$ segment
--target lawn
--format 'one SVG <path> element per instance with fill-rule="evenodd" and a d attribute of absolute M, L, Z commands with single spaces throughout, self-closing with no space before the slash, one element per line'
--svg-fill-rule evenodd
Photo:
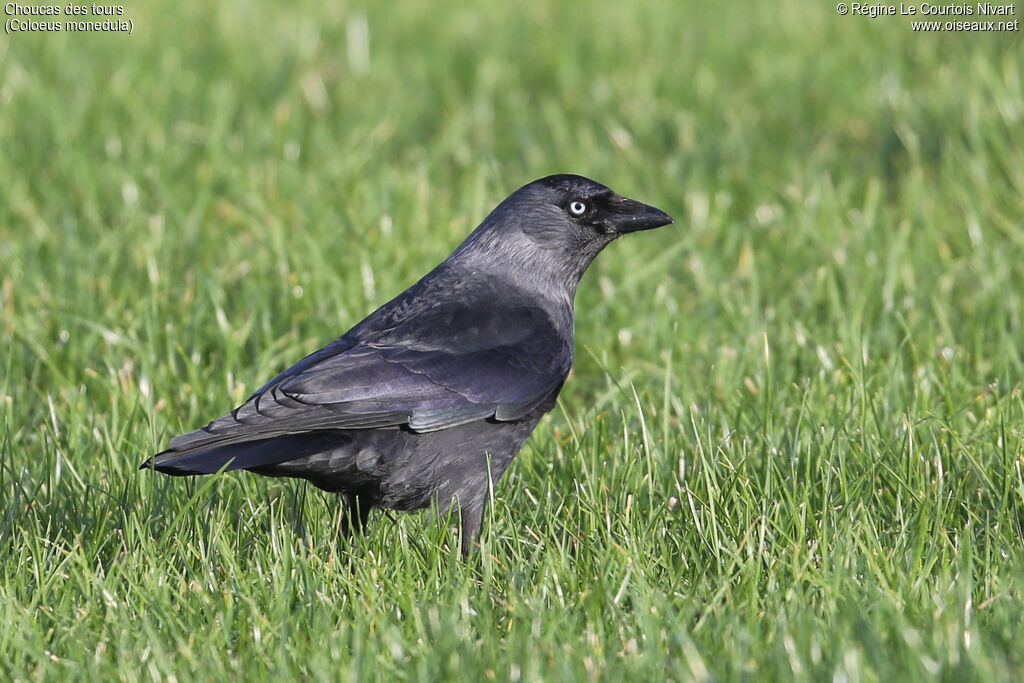
<path fill-rule="evenodd" d="M 226 2 L 125 5 L 130 33 L 17 33 L 0 37 L 0 678 L 22 680 L 307 678 L 333 680 L 1007 680 L 1024 676 L 1024 356 L 1024 46 L 1018 33 L 914 33 L 905 17 L 840 16 L 829 3 L 565 2 Z M 379 512 L 354 546 L 337 536 L 339 502 L 307 484 L 237 473 L 177 480 L 137 468 L 171 438 L 231 409 L 271 375 L 340 334 L 442 260 L 495 204 L 520 185 L 553 172 L 581 173 L 674 214 L 676 225 L 613 243 L 585 277 L 577 297 L 576 365 L 556 407 L 494 490 L 480 555 L 463 564 L 454 520 Z"/>

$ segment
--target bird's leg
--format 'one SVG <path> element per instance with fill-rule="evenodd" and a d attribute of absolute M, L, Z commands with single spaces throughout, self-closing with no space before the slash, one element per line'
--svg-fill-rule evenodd
<path fill-rule="evenodd" d="M 355 494 L 347 494 L 347 504 L 341 522 L 341 533 L 343 537 L 350 538 L 353 533 L 357 533 L 361 534 L 363 532 L 372 506 L 366 500 L 361 500 L 359 496 Z"/>
<path fill-rule="evenodd" d="M 482 500 L 480 503 L 472 506 L 465 506 L 460 508 L 461 526 L 461 547 L 463 559 L 468 560 L 473 550 L 479 547 L 479 543 L 484 509 L 484 504 Z"/>
<path fill-rule="evenodd" d="M 471 500 L 466 504 L 460 504 L 461 530 L 461 546 L 463 559 L 468 560 L 473 551 L 479 547 L 483 518 L 487 506 L 493 495 L 493 486 L 503 474 L 507 462 L 503 465 L 494 470 L 492 460 L 488 454 L 486 461 L 487 471 L 486 488 L 478 498 Z"/>

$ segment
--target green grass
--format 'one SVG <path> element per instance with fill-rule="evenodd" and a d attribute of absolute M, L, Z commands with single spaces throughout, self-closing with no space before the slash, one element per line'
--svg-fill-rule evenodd
<path fill-rule="evenodd" d="M 0 679 L 246 679 L 278 674 L 326 679 L 603 680 L 1001 680 L 1024 677 L 1024 470 L 1024 301 L 1024 54 L 1018 34 L 914 34 L 903 18 L 838 17 L 832 5 L 794 2 L 726 7 L 677 2 L 457 3 L 258 3 L 232 1 L 128 5 L 135 34 L 0 36 Z M 559 402 L 495 490 L 481 556 L 463 565 L 453 525 L 425 515 L 379 514 L 354 549 L 336 536 L 337 502 L 304 483 L 235 474 L 183 481 L 136 470 L 171 437 L 230 409 L 271 374 L 341 333 L 436 264 L 511 189 L 550 172 L 581 172 L 676 215 L 677 225 L 612 244 L 584 280 L 577 301 L 577 364 Z"/>

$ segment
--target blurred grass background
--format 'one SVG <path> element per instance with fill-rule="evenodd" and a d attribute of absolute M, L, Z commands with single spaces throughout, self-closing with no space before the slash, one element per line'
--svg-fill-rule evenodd
<path fill-rule="evenodd" d="M 126 7 L 134 34 L 15 34 L 0 42 L 0 677 L 38 680 L 256 677 L 274 674 L 336 679 L 857 680 L 997 680 L 1021 676 L 1023 475 L 1021 297 L 1024 242 L 1024 52 L 1019 34 L 913 33 L 904 18 L 841 17 L 822 3 L 571 2 L 277 3 L 139 3 Z M 429 515 L 380 515 L 354 550 L 336 538 L 337 502 L 306 484 L 235 474 L 186 482 L 135 471 L 169 437 L 224 413 L 275 372 L 341 333 L 443 259 L 497 202 L 521 184 L 555 171 L 585 174 L 676 215 L 676 226 L 615 243 L 596 263 L 577 296 L 577 365 L 559 404 L 497 487 L 481 558 L 465 567 L 456 557 L 457 536 Z"/>

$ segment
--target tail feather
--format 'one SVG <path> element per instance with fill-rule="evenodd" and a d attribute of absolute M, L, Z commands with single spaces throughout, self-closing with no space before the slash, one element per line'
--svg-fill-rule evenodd
<path fill-rule="evenodd" d="M 327 430 L 295 434 L 288 434 L 248 441 L 217 444 L 204 444 L 178 449 L 172 448 L 159 453 L 141 465 L 140 469 L 151 468 L 163 473 L 176 476 L 211 474 L 224 469 L 228 471 L 273 465 L 336 448 L 341 445 L 343 438 L 339 432 Z"/>

